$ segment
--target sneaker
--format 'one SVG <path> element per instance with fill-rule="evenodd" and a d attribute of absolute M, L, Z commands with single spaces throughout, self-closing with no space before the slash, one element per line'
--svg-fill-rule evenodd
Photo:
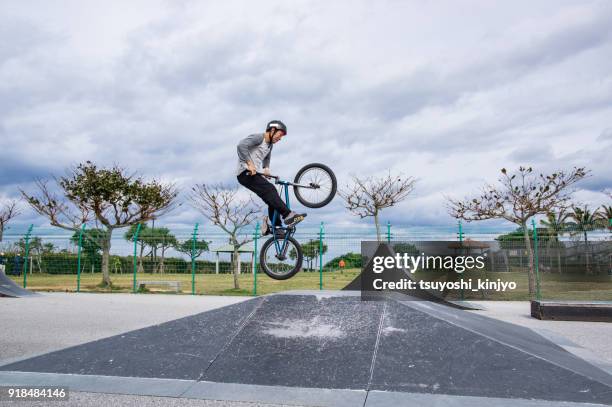
<path fill-rule="evenodd" d="M 307 215 L 306 213 L 298 214 L 292 211 L 290 213 L 284 220 L 286 226 L 292 226 L 302 221 Z"/>
<path fill-rule="evenodd" d="M 261 228 L 261 232 L 262 236 L 268 235 L 271 233 L 269 224 L 268 223 L 268 217 L 264 215 Z"/>

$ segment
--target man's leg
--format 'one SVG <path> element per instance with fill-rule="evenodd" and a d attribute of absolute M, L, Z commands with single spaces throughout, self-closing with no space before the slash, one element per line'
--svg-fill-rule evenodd
<path fill-rule="evenodd" d="M 245 171 L 237 177 L 239 183 L 255 193 L 268 205 L 269 216 L 271 222 L 274 210 L 277 210 L 283 218 L 289 215 L 290 211 L 280 197 L 276 188 L 261 175 L 257 174 L 253 176 L 249 175 Z M 277 222 L 280 222 L 280 215 L 279 218 Z"/>
<path fill-rule="evenodd" d="M 268 215 L 270 222 L 270 224 L 272 224 L 274 217 L 275 210 L 273 207 L 269 206 L 268 207 Z M 276 226 L 282 226 L 281 214 L 280 213 L 276 213 L 276 218 L 274 224 Z"/>

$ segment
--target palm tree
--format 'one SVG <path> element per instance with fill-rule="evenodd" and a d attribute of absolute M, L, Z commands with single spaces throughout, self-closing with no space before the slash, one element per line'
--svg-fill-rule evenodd
<path fill-rule="evenodd" d="M 611 233 L 612 231 L 612 206 L 610 206 L 602 205 L 601 209 L 597 213 L 596 215 L 598 219 L 602 224 L 603 228 L 607 228 Z"/>
<path fill-rule="evenodd" d="M 573 227 L 575 234 L 582 233 L 584 237 L 585 245 L 586 270 L 588 274 L 592 273 L 589 261 L 588 238 L 588 232 L 596 229 L 598 225 L 596 213 L 589 210 L 586 204 L 584 208 L 574 207 L 570 217 L 575 221 L 570 223 Z"/>
<path fill-rule="evenodd" d="M 547 215 L 547 220 L 540 220 L 541 224 L 547 228 L 549 239 L 548 244 L 550 245 L 554 239 L 557 244 L 557 256 L 558 270 L 560 274 L 562 273 L 561 262 L 561 243 L 559 240 L 559 236 L 563 234 L 567 225 L 566 221 L 570 218 L 570 214 L 566 213 L 564 209 L 561 209 L 558 213 L 550 212 Z"/>

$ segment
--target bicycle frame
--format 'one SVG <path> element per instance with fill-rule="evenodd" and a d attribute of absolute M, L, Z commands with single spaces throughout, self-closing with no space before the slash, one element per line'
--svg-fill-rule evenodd
<path fill-rule="evenodd" d="M 286 255 L 286 251 L 288 247 L 288 240 L 295 232 L 295 226 L 287 227 L 281 225 L 278 229 L 281 229 L 285 231 L 285 236 L 281 243 L 278 241 L 280 240 L 277 236 L 277 228 L 273 225 L 275 225 L 279 215 L 278 211 L 275 210 L 271 221 L 272 229 L 272 235 L 274 240 L 277 258 L 284 258 Z M 297 184 L 292 182 L 281 180 L 279 176 L 269 175 L 259 172 L 257 173 L 268 178 L 273 178 L 276 185 L 281 185 L 281 200 L 283 195 L 286 206 L 290 209 L 289 188 L 291 186 L 297 186 L 301 188 L 316 189 L 318 186 Z"/>
<path fill-rule="evenodd" d="M 271 220 L 272 234 L 274 240 L 277 257 L 285 257 L 288 246 L 288 240 L 295 232 L 295 227 L 282 226 L 282 222 L 280 227 L 275 227 L 277 219 L 280 215 L 276 209 Z M 281 200 L 283 193 L 286 206 L 290 209 L 289 186 L 296 185 L 290 182 L 280 180 L 278 176 L 268 176 L 275 179 L 275 184 L 281 185 Z M 286 232 L 281 244 L 277 236 L 277 229 L 281 229 Z"/>

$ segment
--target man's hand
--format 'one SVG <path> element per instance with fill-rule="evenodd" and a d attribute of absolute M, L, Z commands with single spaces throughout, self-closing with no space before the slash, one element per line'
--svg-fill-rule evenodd
<path fill-rule="evenodd" d="M 265 176 L 269 176 L 270 174 L 270 169 L 268 168 L 264 168 L 263 172 Z"/>
<path fill-rule="evenodd" d="M 248 161 L 247 164 L 247 168 L 249 172 L 249 175 L 253 176 L 257 173 L 256 168 L 252 161 Z"/>

